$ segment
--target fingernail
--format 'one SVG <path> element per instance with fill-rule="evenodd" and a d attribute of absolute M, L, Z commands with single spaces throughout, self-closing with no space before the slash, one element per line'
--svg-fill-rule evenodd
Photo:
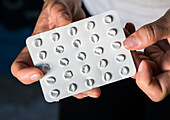
<path fill-rule="evenodd" d="M 30 76 L 30 79 L 34 81 L 40 80 L 42 77 L 40 74 L 34 74 Z"/>
<path fill-rule="evenodd" d="M 63 22 L 65 20 L 69 20 L 70 19 L 69 15 L 63 12 L 64 13 L 59 14 L 57 20 L 59 22 Z"/>
<path fill-rule="evenodd" d="M 137 39 L 134 35 L 130 36 L 124 41 L 124 47 L 128 49 L 133 49 L 137 48 L 138 44 L 139 46 L 139 41 Z"/>
<path fill-rule="evenodd" d="M 138 71 L 139 72 L 141 72 L 143 69 L 143 61 L 142 61 L 139 66 Z"/>

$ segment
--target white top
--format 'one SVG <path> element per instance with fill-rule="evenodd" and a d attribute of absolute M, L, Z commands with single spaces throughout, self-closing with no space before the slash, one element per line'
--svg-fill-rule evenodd
<path fill-rule="evenodd" d="M 83 0 L 85 5 L 89 12 L 93 15 L 97 14 L 110 10 L 114 9 L 114 10 L 118 11 L 123 27 L 127 22 L 131 22 L 134 23 L 137 28 L 141 27 L 143 25 L 154 21 L 161 17 L 170 7 L 170 0 Z"/>

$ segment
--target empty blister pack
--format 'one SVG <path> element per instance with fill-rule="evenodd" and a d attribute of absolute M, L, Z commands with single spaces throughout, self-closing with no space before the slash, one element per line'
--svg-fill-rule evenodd
<path fill-rule="evenodd" d="M 126 50 L 123 45 L 123 40 L 125 40 L 124 32 L 121 26 L 120 20 L 117 12 L 112 10 L 99 15 L 94 16 L 77 22 L 72 23 L 66 26 L 58 28 L 42 33 L 29 37 L 26 42 L 29 51 L 34 64 L 36 66 L 42 67 L 46 73 L 40 82 L 46 101 L 51 102 L 57 101 L 64 98 L 95 88 L 101 86 L 126 78 L 133 76 L 136 72 L 136 70 L 130 51 Z"/>

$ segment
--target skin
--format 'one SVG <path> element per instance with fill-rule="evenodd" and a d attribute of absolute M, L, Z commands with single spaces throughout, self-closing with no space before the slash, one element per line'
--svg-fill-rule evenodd
<path fill-rule="evenodd" d="M 138 69 L 137 73 L 136 74 L 133 78 L 135 78 L 137 84 L 141 89 L 151 100 L 156 102 L 160 101 L 165 98 L 169 93 L 170 95 L 170 8 L 166 13 L 166 14 L 156 21 L 152 23 L 146 25 L 142 27 L 131 35 L 124 41 L 124 45 L 126 49 L 132 50 L 136 50 L 140 49 L 145 48 L 144 52 L 134 52 L 133 54 L 136 65 Z M 128 29 L 132 29 L 131 24 Z"/>
<path fill-rule="evenodd" d="M 170 9 L 162 18 L 161 18 L 153 23 L 147 25 L 141 28 L 135 32 L 135 28 L 133 24 L 128 23 L 125 28 L 125 32 L 126 36 L 129 36 L 124 42 L 125 47 L 130 50 L 136 50 L 147 47 L 144 52 L 133 52 L 133 55 L 138 72 L 136 74 L 133 78 L 135 78 L 138 86 L 154 101 L 159 101 L 163 99 L 167 95 L 170 93 L 170 57 L 169 44 L 167 40 L 163 40 L 157 43 L 161 39 L 166 39 L 170 40 L 170 22 L 168 21 L 170 18 Z M 33 35 L 53 29 L 59 27 L 69 24 L 72 22 L 85 18 L 85 15 L 81 7 L 81 0 L 74 0 L 74 2 L 70 0 L 47 0 L 44 4 L 42 11 L 39 17 L 33 33 Z M 31 84 L 37 81 L 43 77 L 43 72 L 37 68 L 35 68 L 30 57 L 27 47 L 25 47 L 13 63 L 11 67 L 11 71 L 14 76 L 20 81 L 25 84 Z M 81 99 L 89 96 L 94 98 L 98 98 L 100 96 L 101 92 L 99 88 L 97 88 L 75 95 L 76 98 Z M 131 44 L 133 43 L 138 43 L 137 44 Z M 157 44 L 152 45 L 153 43 Z M 132 34 L 131 36 L 128 35 Z"/>
<path fill-rule="evenodd" d="M 139 65 L 137 74 L 134 77 L 136 80 L 137 85 L 146 93 L 151 100 L 156 102 L 160 101 L 167 96 L 170 92 L 170 46 L 167 40 L 162 40 L 148 47 L 144 50 L 144 53 L 138 53 L 138 55 L 140 59 L 140 63 Z"/>
<path fill-rule="evenodd" d="M 72 22 L 80 20 L 84 18 L 85 18 L 85 14 L 81 7 L 81 0 L 74 0 L 74 2 L 70 0 L 47 0 L 44 4 L 42 11 L 39 17 L 34 30 L 33 35 L 53 29 L 59 27 L 64 26 L 71 23 Z M 31 84 L 37 81 L 43 77 L 43 73 L 40 69 L 36 68 L 35 68 L 33 64 L 27 48 L 26 46 L 21 52 L 13 63 L 11 67 L 11 71 L 14 76 L 20 81 L 24 84 L 27 84 L 25 85 Z M 99 97 L 100 95 L 100 89 L 98 88 L 85 92 L 74 96 L 80 99 L 89 96 L 95 98 Z"/>

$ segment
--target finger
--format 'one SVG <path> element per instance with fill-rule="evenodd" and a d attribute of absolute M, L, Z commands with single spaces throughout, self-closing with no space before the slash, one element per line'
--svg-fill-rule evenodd
<path fill-rule="evenodd" d="M 160 49 L 160 47 L 156 45 L 152 45 L 144 49 L 144 52 L 146 56 L 147 56 L 152 60 L 153 60 L 160 56 L 161 54 L 161 56 L 165 53 L 161 50 L 163 49 Z"/>
<path fill-rule="evenodd" d="M 160 74 L 160 70 L 157 64 L 154 62 L 150 60 L 145 60 L 149 65 L 151 67 L 153 76 L 155 76 L 159 74 Z"/>
<path fill-rule="evenodd" d="M 94 89 L 87 91 L 73 96 L 79 99 L 80 99 L 90 96 L 88 97 L 97 98 L 101 95 L 101 92 L 100 88 L 94 88 Z"/>
<path fill-rule="evenodd" d="M 139 58 L 142 60 L 150 60 L 149 57 L 143 55 L 139 55 Z"/>
<path fill-rule="evenodd" d="M 131 51 L 132 56 L 135 64 L 136 70 L 138 70 L 139 65 L 141 61 L 141 60 L 137 52 L 135 51 Z M 136 78 L 136 75 L 135 75 L 133 76 L 132 77 L 132 78 Z"/>
<path fill-rule="evenodd" d="M 170 59 L 170 50 L 169 50 L 165 52 L 161 49 L 160 48 L 160 47 L 156 45 L 152 45 L 152 46 L 147 47 L 144 52 L 145 52 L 146 55 L 149 56 L 150 60 L 154 61 L 158 66 L 159 64 L 159 69 L 163 71 L 167 71 L 170 70 L 170 66 L 169 68 L 170 64 L 170 61 L 169 63 Z M 164 50 L 167 48 L 163 48 Z"/>
<path fill-rule="evenodd" d="M 161 101 L 167 94 L 167 89 L 168 83 L 170 86 L 170 82 L 167 82 L 167 80 L 170 79 L 170 78 L 168 78 L 168 75 L 164 75 L 164 74 L 160 76 L 157 78 L 153 78 L 152 71 L 151 67 L 150 66 L 146 61 L 142 61 L 139 67 L 137 75 L 136 80 L 137 85 L 141 88 L 140 89 L 146 93 L 150 99 L 156 102 Z"/>
<path fill-rule="evenodd" d="M 160 65 L 161 61 L 162 62 L 161 60 L 164 54 L 164 52 L 156 45 L 152 45 L 146 48 L 145 49 L 144 51 L 146 56 L 147 56 L 153 61 L 159 65 Z"/>
<path fill-rule="evenodd" d="M 38 19 L 35 27 L 32 35 L 38 34 L 42 32 L 44 32 L 49 30 L 48 18 L 45 16 L 47 13 L 44 13 L 47 11 L 42 11 Z"/>
<path fill-rule="evenodd" d="M 163 50 L 165 52 L 169 50 L 170 50 L 170 45 L 167 39 L 166 39 L 159 41 L 155 44 L 159 46 L 161 50 Z"/>
<path fill-rule="evenodd" d="M 78 9 L 74 9 L 75 12 L 73 12 L 73 21 L 76 21 L 81 20 L 85 18 L 86 18 L 86 16 L 82 8 L 80 6 Z"/>
<path fill-rule="evenodd" d="M 150 58 L 146 56 L 142 53 L 144 52 L 137 52 L 132 54 L 134 59 L 135 59 L 135 64 L 137 69 L 137 71 L 142 60 L 144 60 L 148 62 L 148 63 L 151 67 L 154 72 L 152 73 L 155 75 L 157 75 L 159 72 L 160 74 L 160 72 L 157 65 L 152 61 L 149 59 Z M 134 78 L 136 78 L 136 76 L 131 77 Z"/>
<path fill-rule="evenodd" d="M 14 62 L 11 67 L 11 71 L 14 76 L 21 82 L 24 84 L 30 84 L 35 82 L 39 80 L 43 77 L 43 72 L 42 72 L 38 69 L 34 67 L 30 67 L 27 65 L 21 62 Z"/>
<path fill-rule="evenodd" d="M 162 90 L 161 98 L 163 98 L 167 95 L 170 94 L 170 71 L 166 71 L 168 72 L 165 72 L 156 77 L 155 80 L 157 80 Z"/>
<path fill-rule="evenodd" d="M 129 36 L 130 36 L 130 34 L 128 30 L 124 28 L 124 30 L 123 28 L 126 38 Z"/>
<path fill-rule="evenodd" d="M 24 84 L 31 84 L 39 80 L 43 77 L 43 73 L 38 69 L 33 67 L 28 67 L 18 70 L 17 75 L 16 73 L 15 77 Z"/>
<path fill-rule="evenodd" d="M 124 28 L 128 30 L 130 34 L 134 33 L 136 31 L 135 27 L 133 23 L 128 23 L 124 26 L 126 27 Z"/>
<path fill-rule="evenodd" d="M 138 55 L 144 55 L 146 54 L 142 51 L 137 51 Z"/>
<path fill-rule="evenodd" d="M 57 26 L 58 27 L 60 27 L 68 24 L 72 22 L 72 16 L 71 11 L 67 6 L 62 3 L 57 3 L 59 2 L 55 3 L 51 6 L 49 18 L 49 23 L 51 27 L 51 24 L 53 24 Z"/>
<path fill-rule="evenodd" d="M 142 49 L 153 44 L 154 43 L 155 43 L 160 40 L 165 39 L 170 37 L 170 20 L 169 22 L 170 16 L 170 8 L 168 11 L 163 17 L 156 21 L 152 23 L 146 25 L 142 27 L 137 31 L 127 38 L 124 42 L 124 44 L 125 48 L 126 48 L 130 50 L 137 50 Z"/>
<path fill-rule="evenodd" d="M 170 71 L 170 50 L 169 50 L 164 54 L 164 58 L 163 56 L 161 64 L 161 69 L 164 71 Z"/>
<path fill-rule="evenodd" d="M 131 51 L 132 56 L 135 63 L 136 68 L 138 68 L 141 61 L 141 60 L 137 52 L 135 51 Z"/>
<path fill-rule="evenodd" d="M 67 9 L 69 8 L 67 7 L 62 3 L 56 2 L 58 3 L 54 2 L 52 5 L 51 2 L 48 6 L 47 8 L 47 5 L 45 6 L 40 15 L 34 30 L 33 35 L 53 29 L 57 27 L 60 27 L 68 24 L 72 22 L 72 16 L 70 12 L 71 10 Z"/>
<path fill-rule="evenodd" d="M 89 97 L 85 94 L 80 93 L 73 96 L 76 97 L 78 99 L 82 99 L 87 97 Z"/>
<path fill-rule="evenodd" d="M 23 83 L 26 84 L 30 84 L 37 81 L 43 77 L 43 72 L 37 68 L 33 67 L 33 63 L 31 62 L 27 62 L 30 61 L 31 61 L 31 59 L 29 55 L 30 54 L 25 54 L 26 51 L 27 53 L 27 49 L 26 46 L 14 62 L 11 67 L 11 71 L 14 76 Z"/>

